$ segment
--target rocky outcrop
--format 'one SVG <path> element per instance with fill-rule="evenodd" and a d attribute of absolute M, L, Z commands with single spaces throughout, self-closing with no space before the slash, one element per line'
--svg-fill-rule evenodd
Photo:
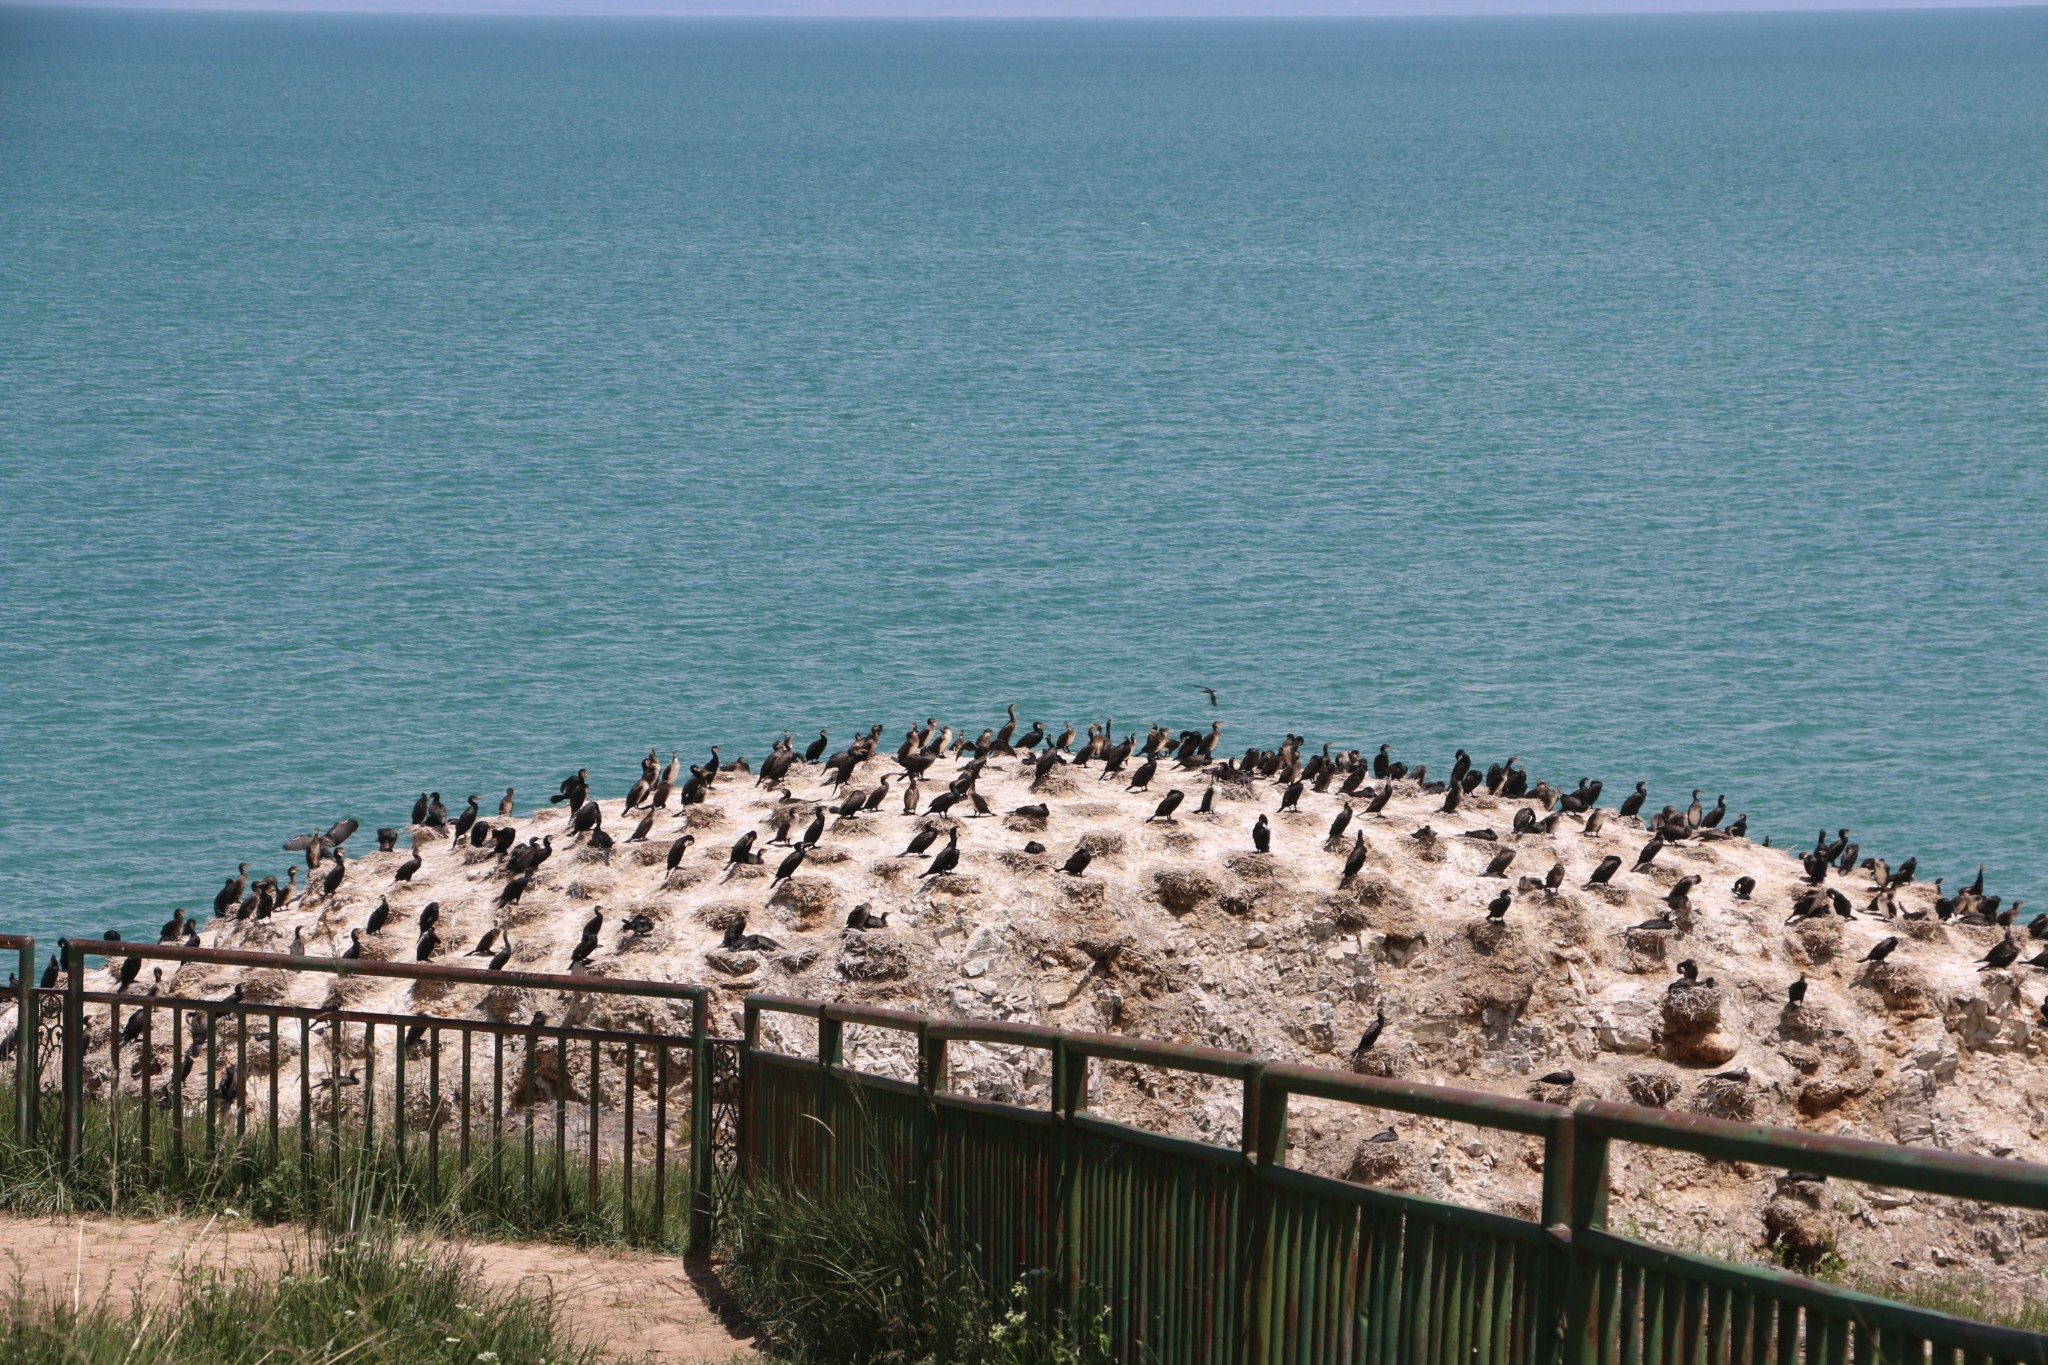
<path fill-rule="evenodd" d="M 1479 791 L 1446 814 L 1441 794 L 1396 781 L 1387 809 L 1329 837 L 1345 797 L 1310 789 L 1285 813 L 1275 783 L 1218 782 L 1211 814 L 1196 812 L 1209 778 L 1165 762 L 1144 791 L 1094 765 L 1034 776 L 1017 758 L 996 759 L 976 783 L 992 814 L 902 815 L 895 782 L 880 809 L 844 818 L 820 768 L 799 763 L 778 788 L 725 773 L 702 804 L 658 812 L 647 841 L 627 841 L 639 815 L 601 801 L 609 852 L 572 837 L 565 812 L 550 807 L 512 821 L 517 838 L 552 836 L 555 852 L 509 912 L 495 904 L 506 877 L 488 850 L 422 840 L 423 867 L 409 883 L 392 880 L 406 849 L 357 857 L 339 895 L 298 900 L 272 921 L 212 924 L 207 942 L 281 950 L 298 928 L 316 951 L 337 951 L 383 897 L 393 920 L 364 955 L 410 958 L 417 912 L 438 901 L 444 941 L 468 944 L 494 923 L 512 927 L 515 969 L 563 972 L 584 920 L 599 906 L 607 916 L 592 972 L 709 984 L 717 1030 L 738 1033 L 741 999 L 756 990 L 1132 1034 L 1570 1103 L 1592 1096 L 1721 1117 L 2041 1159 L 2048 1156 L 2048 1063 L 2038 1006 L 2048 978 L 2024 968 L 1980 973 L 1975 962 L 2000 932 L 1931 918 L 1932 888 L 1902 887 L 1892 921 L 1862 913 L 1875 889 L 1866 873 L 1829 877 L 1856 911 L 1786 924 L 1802 871 L 1788 854 L 1738 839 L 1680 841 L 1634 872 L 1645 830 L 1610 811 L 1592 836 L 1574 815 L 1517 835 L 1517 812 L 1550 813 Z M 1666 1235 L 1744 1255 L 1838 1253 L 1924 1268 L 1930 1246 L 1966 1267 L 2024 1263 L 2040 1235 L 2014 1225 L 1980 1239 L 1949 1201 L 1864 1202 L 1857 1217 L 1826 1215 L 1761 1171 L 1620 1148 L 1615 1153 L 1616 1211 Z M 1523 1139 L 1403 1117 L 1380 1143 L 1389 1116 L 1305 1100 L 1290 1114 L 1289 1161 L 1304 1168 L 1506 1209 L 1534 1209 L 1539 1160 Z M 1236 1086 L 1208 1079 L 1104 1066 L 1089 1100 L 1097 1112 L 1229 1145 L 1238 1141 Z M 245 975 L 248 996 L 519 1019 L 553 1004 L 524 991 L 301 979 L 270 970 Z M 953 1084 L 973 1094 L 1043 1103 L 1046 1059 L 1026 1049 L 958 1045 L 949 1063 Z M 793 876 L 771 887 L 779 824 L 801 832 L 826 804 L 824 836 Z M 644 1026 L 634 1001 L 605 999 L 579 1006 L 592 1021 Z M 803 1023 L 768 1017 L 763 1031 L 777 1047 L 807 1047 Z M 186 968 L 174 989 L 218 994 L 231 974 Z M 1650 923 L 1684 876 L 1700 878 L 1668 929 Z M 722 935 L 742 918 L 774 947 L 726 949 Z M 765 861 L 727 866 L 732 842 L 756 829 Z M 922 876 L 949 831 L 959 831 L 959 866 Z M 850 785 L 870 789 L 896 765 L 886 755 L 856 768 Z M 949 757 L 922 777 L 927 801 L 960 771 Z M 1187 795 L 1171 820 L 1147 818 L 1173 786 Z M 1249 827 L 1262 812 L 1272 828 L 1271 852 L 1254 851 Z M 911 836 L 931 824 L 939 837 L 921 857 L 903 856 Z M 1604 887 L 1584 884 L 1609 854 L 1624 868 Z M 671 871 L 666 850 L 686 830 L 698 841 Z M 1903 941 L 1885 962 L 1860 960 L 1886 935 Z M 1342 870 L 1362 829 L 1365 864 L 1348 880 Z M 1517 855 L 1506 879 L 1484 873 L 1505 848 Z M 1092 854 L 1080 877 L 1060 869 L 1077 848 Z M 638 912 L 652 930 L 624 937 L 617 926 Z M 1804 973 L 1806 1001 L 1787 1005 L 1786 985 Z M 1375 1047 L 1355 1052 L 1362 1031 L 1384 1018 Z M 1702 985 L 1676 985 L 1678 964 L 1690 961 Z M 1539 880 L 1555 863 L 1566 872 L 1554 895 Z M 847 928 L 856 906 L 884 927 Z"/>

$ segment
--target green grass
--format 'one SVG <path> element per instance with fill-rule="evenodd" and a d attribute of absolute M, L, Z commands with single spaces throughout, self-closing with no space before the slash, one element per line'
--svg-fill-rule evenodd
<path fill-rule="evenodd" d="M 862 1189 L 820 1200 L 795 1192 L 759 1189 L 737 1195 L 720 1220 L 725 1280 L 740 1307 L 763 1332 L 773 1353 L 802 1365 L 1106 1365 L 1117 1358 L 1102 1313 L 1070 1321 L 1049 1305 L 1045 1279 L 1029 1275 L 1004 1294 L 995 1293 L 937 1246 L 928 1226 L 905 1216 L 901 1203 L 875 1189 Z"/>
<path fill-rule="evenodd" d="M 1880 1270 L 1834 1257 L 1802 1272 L 1812 1278 L 1859 1292 L 1954 1316 L 2039 1333 L 2048 1333 L 2048 1294 L 2023 1295 L 1974 1272 L 1954 1272 L 1928 1277 L 1909 1276 L 1889 1267 Z"/>
<path fill-rule="evenodd" d="M 602 1353 L 569 1337 L 547 1298 L 486 1288 L 472 1263 L 454 1252 L 405 1251 L 390 1236 L 371 1235 L 310 1242 L 277 1273 L 239 1272 L 229 1276 L 198 1268 L 146 1287 L 126 1305 L 104 1299 L 78 1310 L 29 1295 L 18 1279 L 0 1317 L 0 1357 L 14 1365 L 284 1365 L 346 1362 L 357 1365 L 600 1365 Z"/>
<path fill-rule="evenodd" d="M 423 1134 L 409 1134 L 404 1161 L 389 1136 L 364 1144 L 359 1130 L 335 1136 L 319 1127 L 303 1154 L 296 1125 L 283 1128 L 273 1155 L 267 1128 L 252 1128 L 237 1145 L 231 1123 L 216 1134 L 215 1152 L 207 1155 L 203 1114 L 187 1115 L 182 1153 L 174 1146 L 167 1113 L 151 1114 L 153 1150 L 144 1162 L 139 1112 L 129 1105 L 115 1124 L 103 1105 L 85 1109 L 80 1164 L 69 1172 L 61 1161 L 58 1111 L 49 1103 L 34 1141 L 17 1141 L 11 1124 L 0 1123 L 0 1208 L 25 1214 L 202 1215 L 230 1209 L 262 1222 L 323 1222 L 331 1227 L 360 1222 L 360 1210 L 374 1208 L 385 1221 L 477 1237 L 550 1239 L 583 1244 L 622 1244 L 681 1251 L 688 1235 L 688 1153 L 671 1151 L 666 1167 L 663 1218 L 656 1226 L 654 1175 L 648 1152 L 637 1152 L 630 1229 L 621 1216 L 626 1203 L 623 1175 L 617 1164 L 600 1163 L 596 1204 L 590 1202 L 585 1151 L 567 1150 L 557 1202 L 555 1144 L 535 1131 L 530 1180 L 523 1125 L 507 1122 L 503 1144 L 494 1146 L 487 1131 L 472 1133 L 469 1168 L 463 1169 L 458 1137 L 444 1131 L 433 1162 Z"/>

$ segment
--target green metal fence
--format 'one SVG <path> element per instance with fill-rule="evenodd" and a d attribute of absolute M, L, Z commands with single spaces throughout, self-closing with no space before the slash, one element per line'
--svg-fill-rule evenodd
<path fill-rule="evenodd" d="M 1067 1309 L 1102 1310 L 1124 1360 L 1240 1365 L 1382 1365 L 2048 1365 L 2048 1336 L 1970 1321 L 1797 1276 L 1655 1246 L 1607 1227 L 1610 1145 L 1619 1142 L 1998 1205 L 2048 1211 L 2048 1167 L 1755 1126 L 1592 1101 L 1573 1110 L 1514 1098 L 1278 1063 L 1216 1049 L 759 995 L 746 999 L 744 1040 L 710 1038 L 707 991 L 697 986 L 91 941 L 64 944 L 57 987 L 38 985 L 35 940 L 0 935 L 17 964 L 11 1035 L 0 1003 L 16 1140 L 48 1141 L 75 1168 L 87 1119 L 100 1105 L 118 1142 L 122 1105 L 139 1110 L 142 1177 L 155 1140 L 182 1154 L 187 1136 L 208 1161 L 297 1138 L 299 1155 L 333 1150 L 315 1141 L 311 1034 L 324 1029 L 324 1079 L 342 1080 L 341 1047 L 360 1060 L 360 1101 L 351 1115 L 363 1138 L 438 1170 L 437 1142 L 519 1165 L 533 1185 L 535 1130 L 554 1157 L 537 1178 L 563 1203 L 596 1206 L 600 1174 L 624 1178 L 620 1217 L 633 1218 L 635 1172 L 652 1184 L 653 1218 L 662 1222 L 668 1148 L 685 1143 L 687 1245 L 711 1244 L 719 1144 L 733 1147 L 739 1180 L 827 1193 L 854 1186 L 887 1188 L 991 1287 L 1041 1275 Z M 631 997 L 687 1005 L 687 1035 L 86 991 L 86 963 L 125 958 Z M 1541 1208 L 1531 1221 L 1287 1167 L 1288 1105 L 1297 1097 L 1475 1125 L 1540 1143 Z M 1090 1085 L 1107 1065 L 1158 1069 L 1221 1080 L 1240 1094 L 1242 1128 L 1230 1147 L 1155 1133 L 1090 1112 Z M 1041 1107 L 977 1099 L 949 1086 L 949 1048 L 970 1042 L 1043 1051 L 1051 1079 Z M 889 1077 L 846 1064 L 849 1027 L 895 1036 L 907 1075 Z M 788 1055 L 763 1044 L 762 1019 L 772 1013 L 815 1021 L 814 1054 Z M 580 1123 L 569 1123 L 569 1087 L 535 1088 L 537 1070 L 567 1076 L 574 1064 L 590 1079 Z M 655 1127 L 636 1150 L 636 1104 L 652 1104 Z M 58 1057 L 55 1113 L 43 1115 L 52 1052 Z M 122 1034 L 139 1023 L 135 1067 L 124 1065 Z M 295 1053 L 298 1074 L 281 1087 L 279 1056 Z M 87 1095 L 88 1060 L 106 1088 Z M 379 1080 L 380 1049 L 395 1074 Z"/>
<path fill-rule="evenodd" d="M 62 942 L 55 987 L 38 985 L 33 939 L 0 938 L 19 958 L 13 1053 L 16 1141 L 43 1142 L 74 1180 L 102 1189 L 247 1190 L 282 1170 L 317 1200 L 358 1196 L 369 1183 L 394 1214 L 489 1211 L 514 1228 L 709 1250 L 712 1234 L 712 1090 L 705 989 L 692 985 L 92 940 Z M 553 1020 L 464 1017 L 281 1004 L 85 988 L 92 959 L 257 969 L 538 993 L 554 1013 Z M 573 1026 L 564 1007 L 594 995 L 679 1005 L 690 1019 L 687 1033 Z M 55 1114 L 49 1108 L 42 1055 L 44 1033 L 53 1034 L 60 1055 Z"/>
<path fill-rule="evenodd" d="M 2039 1210 L 2048 1209 L 2048 1166 L 1727 1122 L 1590 1101 L 1575 1113 L 1575 1160 L 1578 1174 L 1570 1228 L 1574 1256 L 1569 1333 L 1576 1365 L 1849 1365 L 1919 1365 L 1967 1365 L 1995 1361 L 2048 1362 L 2048 1336 L 1979 1323 L 1827 1285 L 1783 1270 L 1744 1266 L 1661 1248 L 1608 1230 L 1609 1146 L 1620 1141 L 1921 1192 Z"/>
<path fill-rule="evenodd" d="M 860 1181 L 892 1189 L 992 1286 L 1041 1272 L 1063 1287 L 1067 1306 L 1105 1305 L 1122 1358 L 1134 1361 L 1458 1365 L 1976 1365 L 2008 1361 L 2048 1365 L 2048 1336 L 1969 1321 L 1772 1270 L 1669 1250 L 1607 1230 L 1608 1144 L 1616 1141 L 2021 1207 L 2048 1208 L 2048 1167 L 1753 1126 L 1591 1101 L 1573 1110 L 1532 1101 L 1264 1061 L 1244 1054 L 1014 1024 L 941 1020 L 905 1013 L 756 994 L 748 999 L 740 1121 L 741 1177 L 825 1193 Z M 1287 1168 L 1287 1101 L 1296 1095 L 1501 1130 L 1541 1140 L 1542 1192 L 1536 1222 Z M 1091 1065 L 1156 1067 L 1234 1081 L 1242 1090 L 1243 1131 L 1235 1148 L 1149 1132 L 1088 1113 Z M 957 1096 L 947 1088 L 947 1045 L 969 1041 L 1045 1049 L 1050 1060 L 1049 1104 L 1036 1108 Z M 844 1063 L 848 1026 L 898 1030 L 916 1039 L 917 1081 L 865 1073 Z M 762 1045 L 761 1017 L 772 1012 L 816 1020 L 815 1056 L 781 1054 Z"/>

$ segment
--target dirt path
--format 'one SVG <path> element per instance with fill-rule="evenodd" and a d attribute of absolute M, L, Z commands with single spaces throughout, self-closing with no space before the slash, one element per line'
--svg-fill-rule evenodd
<path fill-rule="evenodd" d="M 553 1295 L 567 1324 L 581 1338 L 602 1344 L 617 1360 L 665 1365 L 715 1365 L 756 1358 L 750 1340 L 724 1325 L 713 1306 L 721 1301 L 721 1291 L 705 1262 L 643 1252 L 584 1250 L 554 1244 L 494 1243 L 469 1245 L 484 1279 L 494 1287 Z M 0 1218 L 0 1269 L 10 1290 L 17 1280 L 29 1294 L 88 1304 L 106 1294 L 124 1307 L 139 1289 L 185 1267 L 211 1266 L 228 1270 L 280 1265 L 292 1256 L 303 1265 L 309 1252 L 303 1231 L 183 1219 L 162 1222 Z"/>

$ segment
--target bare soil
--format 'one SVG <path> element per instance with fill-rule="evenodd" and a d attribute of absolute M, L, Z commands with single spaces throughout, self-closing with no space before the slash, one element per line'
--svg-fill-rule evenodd
<path fill-rule="evenodd" d="M 750 1336 L 722 1316 L 723 1294 L 707 1260 L 633 1251 L 585 1250 L 549 1244 L 464 1244 L 489 1286 L 552 1297 L 565 1322 L 579 1338 L 600 1344 L 618 1360 L 669 1365 L 704 1365 L 756 1358 Z M 209 1267 L 223 1271 L 282 1268 L 289 1260 L 305 1265 L 308 1250 L 302 1230 L 214 1220 L 144 1221 L 0 1217 L 0 1253 L 6 1274 L 30 1296 L 86 1306 L 105 1297 L 122 1307 L 183 1270 Z"/>

